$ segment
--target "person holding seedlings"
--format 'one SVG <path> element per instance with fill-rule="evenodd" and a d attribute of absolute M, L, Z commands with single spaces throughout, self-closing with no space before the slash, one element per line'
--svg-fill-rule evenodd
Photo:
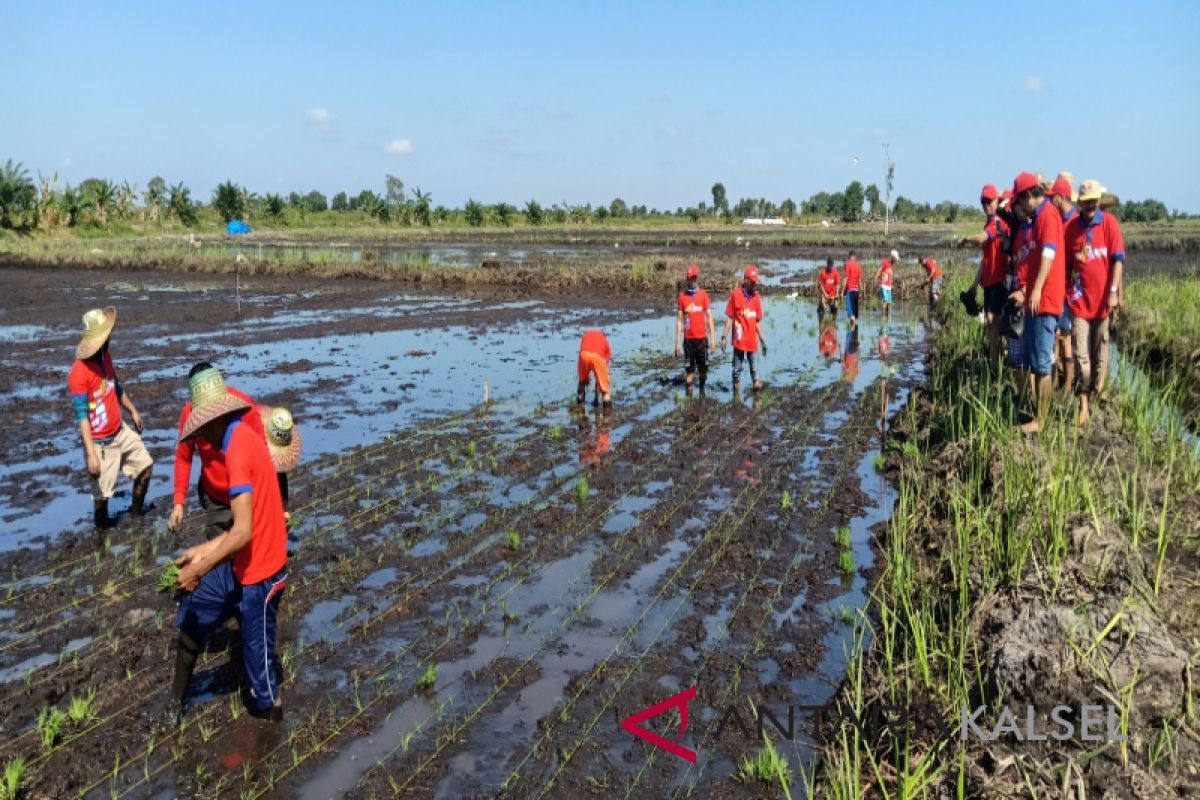
<path fill-rule="evenodd" d="M 977 287 L 982 287 L 988 340 L 989 360 L 994 365 L 1002 356 L 1004 350 L 999 326 L 1000 316 L 1008 299 L 1008 292 L 1005 284 L 1008 272 L 1009 255 L 1011 248 L 1010 228 L 998 213 L 1000 196 L 995 185 L 987 184 L 981 190 L 980 203 L 986 219 L 982 232 L 965 238 L 963 242 L 981 245 L 981 261 L 973 282 L 968 292 L 973 295 Z"/>
<path fill-rule="evenodd" d="M 1013 301 L 1024 305 L 1025 315 L 1017 383 L 1023 395 L 1032 391 L 1036 401 L 1035 417 L 1022 425 L 1022 432 L 1031 433 L 1039 432 L 1049 406 L 1055 333 L 1065 297 L 1065 254 L 1061 217 L 1046 200 L 1044 190 L 1034 175 L 1023 171 L 1014 180 L 1014 203 L 1022 220 L 1014 242 L 1014 259 L 1017 265 L 1017 286 L 1010 296 Z"/>
<path fill-rule="evenodd" d="M 842 292 L 846 299 L 847 316 L 852 327 L 857 324 L 862 275 L 862 269 L 857 259 L 854 251 L 850 251 L 845 266 L 845 277 L 842 288 Z"/>
<path fill-rule="evenodd" d="M 1090 418 L 1090 399 L 1102 390 L 1109 360 L 1109 321 L 1112 310 L 1119 307 L 1125 257 L 1123 238 L 1119 222 L 1111 212 L 1106 214 L 1099 208 L 1103 190 L 1097 181 L 1089 180 L 1081 184 L 1079 192 L 1080 213 L 1068 223 L 1064 232 L 1064 241 L 1070 273 L 1070 288 L 1067 293 L 1067 301 L 1074 319 L 1073 333 L 1078 382 L 1076 389 L 1079 401 L 1078 424 L 1085 425 Z"/>
<path fill-rule="evenodd" d="M 583 404 L 592 374 L 596 382 L 594 405 L 599 405 L 602 395 L 604 408 L 611 407 L 611 399 L 609 375 L 609 366 L 612 356 L 611 348 L 607 339 L 600 330 L 592 329 L 584 333 L 581 342 L 577 365 L 578 381 L 576 404 Z"/>
<path fill-rule="evenodd" d="M 727 304 L 725 325 L 722 336 L 722 350 L 732 341 L 733 347 L 732 388 L 734 395 L 738 394 L 741 371 L 744 363 L 748 365 L 754 391 L 761 389 L 761 382 L 758 378 L 755 360 L 755 355 L 761 342 L 763 358 L 767 356 L 767 344 L 761 334 L 761 322 L 763 315 L 761 296 L 757 291 L 759 276 L 755 265 L 747 265 L 744 271 L 742 285 L 733 289 Z"/>
<path fill-rule="evenodd" d="M 94 524 L 98 529 L 110 528 L 115 522 L 109 515 L 109 500 L 113 496 L 118 478 L 122 472 L 133 480 L 131 512 L 135 517 L 142 517 L 146 510 L 144 503 L 149 484 L 153 461 L 141 438 L 143 423 L 139 412 L 117 375 L 110 351 L 110 338 L 117 319 L 116 307 L 91 309 L 83 315 L 83 332 L 67 382 L 75 419 L 80 431 L 86 468 L 93 485 Z M 122 408 L 131 416 L 132 429 L 123 423 Z"/>
<path fill-rule="evenodd" d="M 899 261 L 899 252 L 893 249 L 890 253 L 890 258 L 886 255 L 881 261 L 880 266 L 873 281 L 879 285 L 884 320 L 890 319 L 890 307 L 892 303 L 893 271 L 895 266 Z"/>
<path fill-rule="evenodd" d="M 818 283 L 820 292 L 818 313 L 820 317 L 824 316 L 826 309 L 835 317 L 837 313 L 837 301 L 839 296 L 840 274 L 836 268 L 832 257 L 828 257 L 825 265 L 818 276 Z"/>
<path fill-rule="evenodd" d="M 1072 349 L 1072 322 L 1066 301 L 1058 321 L 1055 340 L 1055 360 L 1053 384 L 1068 392 L 1074 390 L 1075 361 Z M 1077 196 L 1072 186 L 1073 176 L 1065 171 L 1059 175 L 1046 193 L 1047 197 L 1059 213 L 1065 230 L 1066 226 L 1078 213 L 1072 202 Z"/>
<path fill-rule="evenodd" d="M 929 305 L 934 306 L 940 297 L 942 286 L 942 273 L 935 260 L 931 257 L 926 256 L 919 259 L 919 263 L 926 272 L 926 279 L 921 288 L 928 288 Z"/>
<path fill-rule="evenodd" d="M 711 311 L 711 303 L 708 293 L 699 286 L 699 267 L 691 263 L 687 268 L 685 289 L 678 295 L 675 343 L 675 358 L 680 357 L 681 349 L 685 359 L 685 379 L 687 396 L 692 396 L 693 374 L 698 374 L 699 394 L 704 397 L 708 366 L 708 356 L 710 347 L 715 350 L 716 342 L 715 326 Z"/>
<path fill-rule="evenodd" d="M 282 718 L 279 666 L 276 657 L 276 619 L 287 576 L 287 533 L 278 481 L 266 440 L 242 420 L 252 404 L 229 392 L 219 371 L 211 368 L 193 375 L 189 381 L 192 409 L 179 436 L 183 440 L 200 437 L 222 454 L 228 474 L 232 526 L 227 532 L 185 551 L 175 562 L 180 569 L 176 584 L 185 592 L 175 621 L 179 631 L 172 699 L 177 718 L 182 715 L 188 684 L 207 637 L 232 617 L 238 621 L 243 637 L 243 660 L 249 686 L 248 709 L 253 715 L 277 721 Z"/>

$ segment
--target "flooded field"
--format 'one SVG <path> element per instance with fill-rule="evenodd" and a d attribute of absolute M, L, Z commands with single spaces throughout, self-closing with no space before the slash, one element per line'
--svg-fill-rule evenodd
<path fill-rule="evenodd" d="M 0 762 L 22 756 L 37 796 L 566 797 L 594 791 L 625 796 L 756 796 L 730 776 L 758 741 L 720 723 L 723 709 L 754 703 L 818 705 L 831 698 L 846 671 L 845 651 L 873 567 L 872 532 L 890 513 L 893 491 L 879 473 L 888 419 L 922 376 L 926 323 L 916 318 L 819 321 L 812 301 L 778 292 L 765 298 L 763 392 L 731 398 L 729 354 L 714 358 L 707 399 L 684 397 L 681 365 L 673 356 L 673 296 L 604 303 L 603 298 L 397 292 L 374 282 L 212 278 L 160 274 L 4 270 L 0 393 L 8 425 L 0 544 L 10 568 L 0 589 Z M 166 531 L 175 430 L 192 362 L 216 363 L 231 383 L 260 401 L 290 406 L 304 434 L 305 458 L 293 477 L 290 582 L 281 612 L 286 714 L 281 727 L 242 714 L 227 640 L 213 643 L 193 684 L 190 713 L 182 730 L 161 725 L 172 668 L 174 602 L 154 591 L 160 564 L 202 536 L 194 517 L 179 536 Z M 126 518 L 102 537 L 93 532 L 82 460 L 63 385 L 82 309 L 110 303 L 120 308 L 113 357 L 147 424 L 146 441 L 157 461 L 149 497 L 157 509 L 141 524 Z M 691 686 L 698 690 L 688 734 L 699 756 L 690 764 L 625 733 L 619 720 Z M 612 410 L 572 407 L 579 335 L 588 327 L 602 327 L 614 346 Z M 37 716 L 95 690 L 92 716 L 67 724 L 53 748 L 42 746 Z M 780 746 L 795 772 L 814 763 L 814 720 L 800 714 L 795 739 Z M 812 263 L 763 261 L 775 281 L 803 281 Z"/>

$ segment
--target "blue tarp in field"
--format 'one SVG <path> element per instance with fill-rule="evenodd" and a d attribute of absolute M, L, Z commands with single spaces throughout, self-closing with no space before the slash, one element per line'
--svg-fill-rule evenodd
<path fill-rule="evenodd" d="M 230 235 L 239 235 L 251 233 L 251 229 L 248 224 L 241 220 L 233 220 L 228 223 L 227 232 Z"/>

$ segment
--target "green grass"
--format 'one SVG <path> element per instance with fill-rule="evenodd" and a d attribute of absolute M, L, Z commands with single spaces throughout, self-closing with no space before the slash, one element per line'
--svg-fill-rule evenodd
<path fill-rule="evenodd" d="M 514 530 L 509 530 L 506 535 L 506 540 L 509 550 L 515 552 L 520 550 L 521 544 L 521 538 L 519 533 Z"/>
<path fill-rule="evenodd" d="M 439 672 L 438 664 L 430 664 L 419 679 L 417 684 L 419 688 L 426 689 L 433 687 L 437 679 Z"/>
<path fill-rule="evenodd" d="M 78 724 L 89 722 L 97 718 L 98 714 L 95 704 L 96 689 L 92 686 L 86 694 L 72 698 L 68 706 L 67 715 L 72 722 Z"/>
<path fill-rule="evenodd" d="M 20 792 L 25 769 L 25 758 L 18 757 L 6 763 L 3 776 L 3 782 L 0 786 L 0 800 L 16 800 Z"/>
<path fill-rule="evenodd" d="M 67 714 L 54 707 L 43 707 L 37 718 L 37 727 L 42 744 L 46 750 L 51 750 L 57 742 L 60 736 L 62 726 L 67 719 Z"/>
<path fill-rule="evenodd" d="M 587 499 L 589 495 L 589 484 L 586 476 L 581 476 L 576 484 L 575 491 L 579 504 L 582 505 Z"/>
<path fill-rule="evenodd" d="M 164 567 L 159 579 L 157 586 L 157 592 L 162 593 L 172 591 L 178 588 L 178 577 L 181 570 L 174 562 L 168 562 Z"/>

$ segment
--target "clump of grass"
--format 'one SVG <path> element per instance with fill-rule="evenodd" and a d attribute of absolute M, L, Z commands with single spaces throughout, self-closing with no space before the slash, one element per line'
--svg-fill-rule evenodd
<path fill-rule="evenodd" d="M 89 722 L 95 719 L 98 715 L 94 702 L 97 690 L 93 686 L 85 695 L 73 697 L 68 707 L 67 715 L 72 722 L 77 724 Z"/>
<path fill-rule="evenodd" d="M 555 442 L 560 441 L 564 436 L 564 428 L 560 425 L 555 425 L 545 432 L 545 437 L 548 441 Z"/>
<path fill-rule="evenodd" d="M 506 535 L 506 538 L 508 549 L 515 552 L 519 550 L 521 546 L 521 538 L 518 532 L 514 530 L 509 530 Z"/>
<path fill-rule="evenodd" d="M 475 440 L 468 443 L 466 450 L 466 457 L 471 460 L 475 458 L 477 451 L 477 446 Z"/>
<path fill-rule="evenodd" d="M 790 798 L 788 787 L 791 781 L 790 767 L 785 759 L 776 751 L 768 736 L 764 738 L 764 745 L 754 758 L 746 756 L 741 760 L 737 774 L 737 779 L 748 783 L 759 782 L 769 785 L 778 778 L 783 788 L 786 796 Z"/>
<path fill-rule="evenodd" d="M 589 484 L 586 476 L 582 476 L 577 483 L 575 488 L 576 494 L 580 504 L 584 503 L 587 499 L 589 494 Z"/>
<path fill-rule="evenodd" d="M 7 762 L 4 771 L 3 782 L 0 786 L 0 800 L 16 800 L 21 787 L 25 766 L 25 759 L 19 757 Z"/>
<path fill-rule="evenodd" d="M 438 676 L 439 670 L 437 664 L 431 664 L 422 675 L 418 681 L 418 688 L 427 689 L 432 687 L 436 681 Z"/>
<path fill-rule="evenodd" d="M 839 560 L 839 567 L 845 575 L 850 575 L 854 573 L 856 569 L 856 565 L 854 557 L 853 551 L 849 550 L 843 550 L 840 555 Z"/>
<path fill-rule="evenodd" d="M 56 708 L 44 706 L 37 716 L 37 727 L 43 746 L 48 750 L 52 749 L 59 739 L 62 726 L 68 717 L 65 713 Z"/>
<path fill-rule="evenodd" d="M 873 464 L 876 472 L 884 472 L 886 465 L 886 457 L 881 453 L 875 456 Z"/>
<path fill-rule="evenodd" d="M 157 592 L 162 593 L 174 590 L 178 588 L 178 577 L 181 571 L 179 567 L 173 562 L 168 562 L 165 566 L 157 584 Z"/>
<path fill-rule="evenodd" d="M 782 495 L 781 502 L 781 508 L 786 511 L 792 507 L 792 501 L 789 489 L 785 489 Z"/>

